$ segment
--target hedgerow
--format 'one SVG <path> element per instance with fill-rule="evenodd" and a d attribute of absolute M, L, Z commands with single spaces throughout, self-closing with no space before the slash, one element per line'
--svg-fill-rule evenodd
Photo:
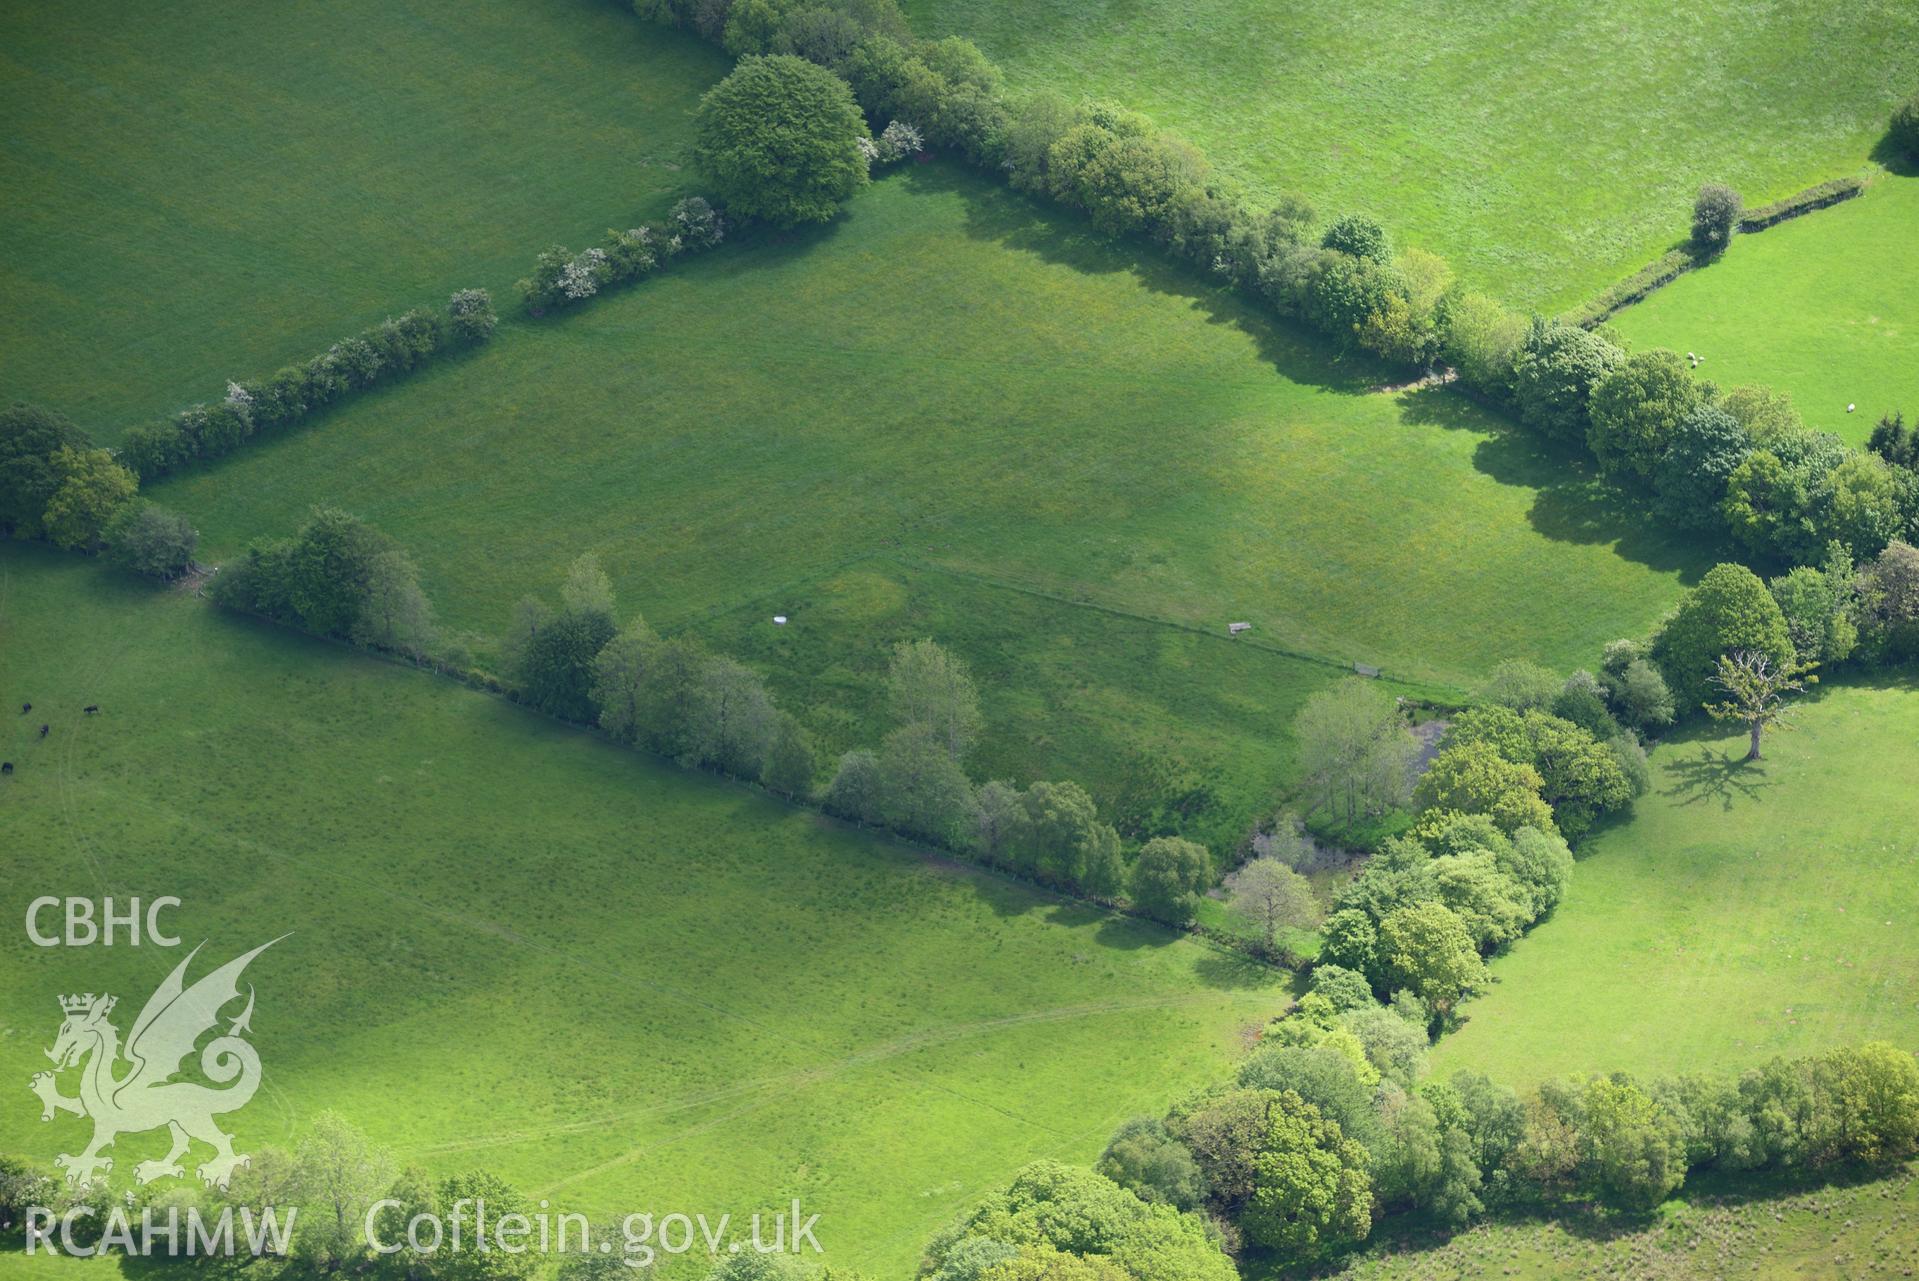
<path fill-rule="evenodd" d="M 665 220 L 607 232 L 599 243 L 577 254 L 560 245 L 552 246 L 537 257 L 533 273 L 516 285 L 527 311 L 536 316 L 575 305 L 597 295 L 603 289 L 633 283 L 659 270 L 678 256 L 712 249 L 724 241 L 727 223 L 719 210 L 703 198 L 691 197 L 680 200 Z"/>
<path fill-rule="evenodd" d="M 286 366 L 266 378 L 230 383 L 222 400 L 194 405 L 159 423 L 134 427 L 125 434 L 118 459 L 144 482 L 156 479 L 193 462 L 221 457 L 256 435 L 285 429 L 366 389 L 400 379 L 450 351 L 487 340 L 496 323 L 490 299 L 484 290 L 461 290 L 450 298 L 447 319 L 419 307 L 341 340 L 305 363 Z"/>
<path fill-rule="evenodd" d="M 1741 233 L 1754 233 L 1805 213 L 1825 208 L 1861 195 L 1868 185 L 1861 177 L 1847 176 L 1820 183 L 1769 204 L 1745 210 L 1738 221 Z"/>
<path fill-rule="evenodd" d="M 1608 480 L 1649 504 L 1686 406 L 1652 404 L 1647 361 L 1676 362 L 1669 354 L 1628 355 L 1609 335 L 1586 328 L 1699 261 L 1676 250 L 1564 322 L 1516 316 L 1484 296 L 1460 291 L 1444 261 L 1416 249 L 1395 249 L 1386 230 L 1364 215 L 1345 213 L 1314 235 L 1315 213 L 1296 197 L 1258 208 L 1195 147 L 1119 104 L 1008 96 L 998 70 L 965 39 L 916 40 L 891 0 L 638 0 L 642 16 L 695 29 L 742 55 L 811 47 L 821 12 L 833 13 L 840 38 L 818 54 L 824 66 L 845 76 L 872 126 L 913 123 L 926 137 L 1025 191 L 1078 210 L 1108 235 L 1138 237 L 1337 341 L 1418 367 L 1451 357 L 1465 388 L 1510 410 L 1527 426 L 1593 452 Z M 1753 457 L 1729 473 L 1724 491 L 1701 495 L 1704 532 L 1736 535 L 1756 561 L 1786 567 L 1813 562 L 1834 539 L 1863 562 L 1895 539 L 1919 536 L 1919 472 L 1896 472 L 1870 456 L 1838 452 L 1800 429 L 1754 442 Z M 1702 188 L 1696 236 L 1704 256 L 1721 250 L 1734 226 L 1753 229 L 1858 193 L 1859 180 L 1842 178 L 1742 215 L 1729 188 Z"/>

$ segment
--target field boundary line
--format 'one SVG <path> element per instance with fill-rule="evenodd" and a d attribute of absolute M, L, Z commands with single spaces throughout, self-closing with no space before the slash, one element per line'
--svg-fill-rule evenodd
<path fill-rule="evenodd" d="M 1215 629 L 1179 620 L 1141 613 L 1098 601 L 1076 599 L 1039 587 L 975 571 L 965 570 L 883 547 L 851 556 L 788 580 L 773 587 L 706 608 L 660 630 L 664 634 L 673 635 L 779 597 L 798 587 L 814 584 L 831 575 L 877 559 L 913 570 L 947 577 L 1155 627 L 1176 630 L 1242 648 L 1253 648 L 1295 661 L 1357 675 L 1356 660 L 1344 661 L 1251 637 L 1222 635 Z M 1398 676 L 1383 672 L 1375 680 L 1405 690 L 1423 700 L 1449 706 L 1458 704 L 1464 692 L 1444 682 Z"/>
<path fill-rule="evenodd" d="M 1678 280 L 1715 263 L 1730 249 L 1730 244 L 1710 258 L 1702 259 L 1685 247 L 1671 249 L 1639 270 L 1607 287 L 1587 301 L 1560 313 L 1560 321 L 1588 329 L 1596 328 L 1620 312 L 1643 301 Z M 1736 223 L 1739 236 L 1755 235 L 1776 226 L 1858 198 L 1874 184 L 1874 176 L 1853 174 L 1823 181 L 1764 206 L 1742 212 Z"/>
<path fill-rule="evenodd" d="M 1073 599 L 1053 591 L 975 571 L 965 570 L 903 554 L 883 551 L 874 554 L 910 568 L 938 574 L 1139 623 L 1193 634 L 1216 642 L 1241 647 L 1253 648 L 1297 661 L 1356 675 L 1356 660 L 1344 661 L 1251 637 L 1222 635 L 1218 630 L 1183 621 L 1145 614 L 1097 601 Z M 1425 692 L 1424 697 L 1435 697 L 1439 702 L 1456 700 L 1460 693 L 1443 683 L 1382 674 L 1376 678 L 1382 683 Z"/>
<path fill-rule="evenodd" d="M 963 851 L 932 846 L 892 830 L 852 823 L 827 812 L 824 808 L 779 795 L 754 781 L 713 770 L 683 766 L 676 760 L 636 743 L 621 743 L 596 724 L 569 720 L 541 710 L 512 697 L 505 686 L 489 687 L 460 672 L 393 652 L 303 630 L 266 616 L 206 601 L 202 606 L 269 628 L 398 667 L 409 668 L 494 699 L 519 711 L 586 735 L 620 751 L 643 757 L 680 774 L 698 776 L 751 793 L 819 822 L 871 836 L 928 864 L 938 864 L 1023 889 L 1054 904 L 1077 905 L 1112 919 L 1136 921 L 1149 928 L 1204 945 L 1220 954 L 1282 974 L 1295 973 L 1290 967 L 1262 959 L 1249 950 L 1228 946 L 1205 928 L 1178 929 L 1110 901 L 1066 893 L 1054 887 L 966 857 Z M 493 926 L 506 935 L 506 927 Z M 869 553 L 860 560 L 883 553 Z"/>

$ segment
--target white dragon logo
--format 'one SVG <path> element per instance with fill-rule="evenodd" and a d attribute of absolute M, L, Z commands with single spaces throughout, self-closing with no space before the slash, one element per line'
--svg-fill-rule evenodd
<path fill-rule="evenodd" d="M 216 1156 L 196 1169 L 203 1182 L 225 1190 L 235 1168 L 249 1164 L 248 1156 L 233 1152 L 231 1138 L 214 1123 L 213 1116 L 236 1111 L 253 1097 L 262 1075 L 258 1054 L 241 1035 L 249 1030 L 254 1001 L 250 984 L 245 1009 L 200 1052 L 199 1065 L 206 1078 L 226 1088 L 172 1080 L 203 1034 L 217 1025 L 222 1007 L 239 997 L 238 980 L 245 967 L 278 938 L 241 956 L 186 987 L 183 977 L 199 946 L 180 963 L 146 1002 L 121 1050 L 118 1029 L 107 1019 L 118 999 L 109 994 L 61 997 L 64 1019 L 54 1046 L 46 1052 L 56 1069 L 34 1075 L 29 1086 L 43 1102 L 42 1121 L 50 1121 L 59 1110 L 94 1120 L 92 1140 L 80 1155 L 61 1154 L 56 1160 L 69 1184 L 85 1186 L 112 1169 L 113 1161 L 99 1154 L 120 1135 L 168 1127 L 172 1145 L 165 1158 L 140 1162 L 134 1169 L 137 1183 L 184 1174 L 178 1161 L 195 1138 L 216 1148 Z M 77 1099 L 60 1095 L 55 1076 L 85 1060 Z M 118 1070 L 122 1056 L 130 1067 L 123 1075 Z"/>

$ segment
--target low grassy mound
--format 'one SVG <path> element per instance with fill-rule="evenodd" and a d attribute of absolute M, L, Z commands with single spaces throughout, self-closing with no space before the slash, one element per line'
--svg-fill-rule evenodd
<path fill-rule="evenodd" d="M 1745 735 L 1698 729 L 1660 745 L 1653 754 L 1654 783 L 1629 822 L 1597 835 L 1584 850 L 1568 896 L 1554 915 L 1492 967 L 1498 985 L 1465 1007 L 1467 1025 L 1438 1043 L 1435 1071 L 1470 1067 L 1517 1086 L 1568 1072 L 1621 1069 L 1644 1074 L 1740 1069 L 1776 1055 L 1796 1055 L 1877 1038 L 1912 1047 L 1919 1039 L 1919 797 L 1905 782 L 1919 765 L 1919 691 L 1909 684 L 1837 684 L 1798 711 L 1798 732 L 1771 735 L 1763 762 L 1744 764 Z"/>
<path fill-rule="evenodd" d="M 493 1169 L 527 1193 L 590 1212 L 745 1212 L 804 1199 L 832 1262 L 900 1276 L 931 1232 L 1022 1163 L 1041 1156 L 1090 1162 L 1116 1124 L 1226 1070 L 1246 1029 L 1273 1015 L 1288 992 L 1277 974 L 1143 924 L 1068 905 L 849 831 L 740 787 L 680 772 L 446 682 L 219 615 L 193 596 L 128 586 L 85 564 L 15 548 L 0 552 L 0 693 L 35 710 L 0 726 L 0 752 L 17 768 L 0 782 L 6 853 L 0 907 L 16 924 L 37 894 L 180 896 L 177 933 L 222 959 L 291 930 L 248 971 L 260 992 L 253 1025 L 270 1087 L 233 1119 L 242 1148 L 298 1140 L 311 1116 L 329 1107 L 430 1173 Z M 149 947 L 41 951 L 16 927 L 0 944 L 11 980 L 0 993 L 0 1074 L 24 1084 L 58 1024 L 61 992 L 112 990 L 133 1010 L 182 955 Z M 45 1161 L 84 1139 L 79 1119 L 43 1125 L 30 1102 L 0 1110 L 0 1149 Z M 157 1136 L 123 1138 L 112 1154 L 123 1177 Z"/>
<path fill-rule="evenodd" d="M 546 589 L 581 550 L 598 551 L 626 607 L 661 627 L 707 630 L 796 673 L 802 696 L 858 720 L 866 691 L 840 698 L 826 674 L 869 669 L 874 637 L 808 612 L 834 595 L 821 585 L 873 556 L 906 557 L 940 572 L 906 585 L 883 634 L 918 631 L 957 648 L 1006 699 L 1036 700 L 1000 723 L 1012 735 L 1062 705 L 1102 728 L 1066 754 L 1125 762 L 1155 734 L 1218 735 L 1219 760 L 1259 718 L 1276 741 L 1289 708 L 1326 672 L 1363 661 L 1402 681 L 1472 684 L 1498 657 L 1527 656 L 1565 668 L 1591 661 L 1605 641 L 1649 627 L 1703 557 L 1614 506 L 1570 462 L 1447 392 L 1369 393 L 1386 372 L 1307 341 L 1150 259 L 1138 259 L 974 176 L 928 165 L 881 182 L 828 229 L 733 246 L 550 325 L 511 327 L 484 351 L 367 397 L 316 424 L 154 489 L 200 524 L 212 557 L 232 556 L 253 536 L 292 529 L 316 501 L 341 502 L 401 540 L 422 564 L 429 592 L 454 628 L 495 635 L 522 593 Z M 1245 641 L 1327 660 L 1308 669 L 1180 640 L 1185 689 L 1205 688 L 1167 732 L 1144 723 L 1173 688 L 1126 615 L 1223 634 L 1230 621 L 1254 624 Z M 1033 664 L 1011 668 L 996 649 L 1013 615 Z M 789 634 L 756 650 L 745 642 L 777 612 L 794 619 Z M 987 749 L 1007 769 L 1034 759 L 1031 743 Z"/>
<path fill-rule="evenodd" d="M 1638 347 L 1661 346 L 1706 357 L 1698 372 L 1725 387 L 1761 382 L 1788 391 L 1809 423 L 1861 445 L 1881 415 L 1901 409 L 1910 422 L 1919 410 L 1919 177 L 1886 177 L 1854 200 L 1779 225 L 1757 235 L 1736 238 L 1723 260 L 1681 279 L 1615 316 L 1611 324 Z"/>
<path fill-rule="evenodd" d="M 1857 167 L 1884 132 L 1891 106 L 1911 91 L 1910 70 L 1919 52 L 1919 12 L 1897 0 L 1809 8 L 1717 0 L 1677 6 L 1642 0 L 1607 6 L 1436 6 L 1399 0 L 1190 0 L 1119 4 L 1068 0 L 902 0 L 920 34 L 971 36 L 1018 86 L 1113 98 L 1186 135 L 1260 191 L 1296 191 L 1328 211 L 1370 210 L 1412 241 L 1450 257 L 1467 278 L 1510 301 L 1552 312 L 1586 298 L 1665 250 L 1685 229 L 1694 192 L 1703 181 L 1729 182 L 1758 204 Z"/>
<path fill-rule="evenodd" d="M 72 4 L 8 6 L 0 16 L 0 116 L 8 120 L 0 183 L 9 194 L 0 251 L 0 397 L 43 401 L 106 433 L 221 394 L 227 379 L 260 375 L 413 304 L 440 304 L 456 287 L 510 288 L 537 250 L 554 240 L 584 240 L 659 211 L 691 175 L 681 170 L 698 95 L 725 72 L 726 58 L 694 39 L 639 23 L 615 6 L 580 0 L 473 6 L 450 0 L 351 0 L 281 9 L 233 0 L 133 7 L 79 0 Z"/>

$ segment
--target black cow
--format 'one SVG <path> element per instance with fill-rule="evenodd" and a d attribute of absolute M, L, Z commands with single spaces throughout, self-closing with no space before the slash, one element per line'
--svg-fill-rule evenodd
<path fill-rule="evenodd" d="M 51 726 L 47 724 L 43 724 L 39 730 L 39 737 L 43 739 L 48 735 Z"/>
<path fill-rule="evenodd" d="M 14 767 L 12 761 L 0 762 L 0 775 L 12 774 Z"/>
<path fill-rule="evenodd" d="M 83 713 L 90 715 L 97 713 L 100 707 L 96 704 L 94 705 L 88 705 L 83 708 Z"/>

